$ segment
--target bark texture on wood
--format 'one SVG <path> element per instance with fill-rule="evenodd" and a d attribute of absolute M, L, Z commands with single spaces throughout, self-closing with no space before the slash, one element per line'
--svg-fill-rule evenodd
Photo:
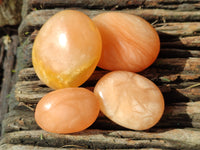
<path fill-rule="evenodd" d="M 176 101 L 176 102 L 181 101 L 198 101 L 199 99 L 200 94 L 200 90 L 199 86 L 198 86 L 190 88 L 187 88 L 191 86 L 199 83 L 191 80 L 198 80 L 200 76 L 200 74 L 197 69 L 196 72 L 192 70 L 180 70 L 180 73 L 178 73 L 177 64 L 181 62 L 176 61 L 176 62 L 177 63 L 173 62 L 168 63 L 173 65 L 169 67 L 168 71 L 165 67 L 162 67 L 166 69 L 162 69 L 161 63 L 159 63 L 159 69 L 153 67 L 153 66 L 145 71 L 140 73 L 154 82 L 158 85 L 165 96 L 169 102 Z M 16 85 L 15 94 L 16 99 L 21 102 L 30 103 L 37 103 L 44 95 L 52 90 L 39 80 L 38 79 L 33 69 L 34 68 L 29 68 L 22 70 L 19 74 L 19 80 Z M 91 89 L 89 90 L 93 90 L 93 88 L 92 88 L 101 77 L 107 73 L 109 72 L 107 71 L 96 70 L 86 83 L 85 83 L 81 86 L 84 87 Z M 175 71 L 174 69 L 174 75 L 172 71 L 172 74 L 167 75 L 167 71 L 169 73 L 170 68 L 174 68 L 176 67 Z M 167 65 L 166 61 L 163 65 Z M 189 65 L 191 66 L 195 64 L 194 63 Z M 180 83 L 180 80 L 185 81 Z M 196 62 L 200 61 L 198 58 Z M 194 68 L 196 69 L 196 65 Z M 192 72 L 194 73 L 189 73 Z"/>
<path fill-rule="evenodd" d="M 5 36 L 3 41 L 4 41 L 1 48 L 1 52 L 4 52 L 4 59 L 2 63 L 3 63 L 3 70 L 2 83 L 0 93 L 0 121 L 2 121 L 2 119 L 5 113 L 7 113 L 8 105 L 9 92 L 10 93 L 14 81 L 13 80 L 13 75 L 15 72 L 14 67 L 15 69 L 15 65 L 16 57 L 15 59 L 17 46 L 19 45 L 18 35 L 14 35 L 10 37 L 9 36 Z"/>
<path fill-rule="evenodd" d="M 76 7 L 84 8 L 101 9 L 113 10 L 127 8 L 145 8 L 164 9 L 168 9 L 182 11 L 194 11 L 200 9 L 200 5 L 198 0 L 183 0 L 179 1 L 175 0 L 161 0 L 163 1 L 157 0 L 94 0 L 81 0 L 77 1 L 71 0 L 55 0 L 57 1 L 51 0 L 46 1 L 40 0 L 24 0 L 23 10 L 22 11 L 22 15 L 23 17 L 27 15 L 30 11 L 34 10 L 43 9 L 63 8 Z"/>
<path fill-rule="evenodd" d="M 64 148 L 68 146 L 73 145 L 78 147 L 94 149 L 104 149 L 115 148 L 119 149 L 126 148 L 153 148 L 172 149 L 199 149 L 200 144 L 199 143 L 200 137 L 199 135 L 200 131 L 192 129 L 163 129 L 159 130 L 146 132 L 128 131 L 98 130 L 86 130 L 82 132 L 73 134 L 63 135 L 48 133 L 47 132 L 38 130 L 39 131 L 21 131 L 9 133 L 1 140 L 1 145 L 6 143 L 11 144 L 25 144 L 41 146 L 56 147 Z"/>
<path fill-rule="evenodd" d="M 125 10 L 127 9 L 123 10 L 119 10 L 117 11 L 121 12 L 138 15 L 142 17 L 151 23 L 153 23 L 157 30 L 165 35 L 167 34 L 168 35 L 166 36 L 171 38 L 175 36 L 191 35 L 193 33 L 199 35 L 199 23 L 197 23 L 200 19 L 200 11 L 184 11 L 184 12 L 168 10 L 160 9 L 131 9 Z M 22 22 L 20 25 L 19 30 L 19 34 L 20 38 L 23 38 L 20 40 L 23 40 L 31 33 L 36 29 L 40 29 L 40 28 L 51 16 L 60 11 L 64 9 L 56 9 L 54 10 L 43 10 L 33 11 L 28 15 L 26 17 Z M 101 13 L 106 12 L 105 10 L 94 10 L 78 9 L 77 7 L 77 10 L 81 11 L 88 15 L 91 18 Z M 178 23 L 167 23 L 169 22 L 180 22 Z M 179 28 L 177 29 L 175 31 L 175 28 Z M 196 23 L 191 23 L 191 22 L 195 22 Z M 157 23 L 158 25 L 155 24 Z"/>
<path fill-rule="evenodd" d="M 199 12 L 200 6 L 199 0 L 183 0 L 179 1 L 175 0 L 141 0 L 143 1 L 135 0 L 81 0 L 77 1 L 71 0 L 44 0 L 24 0 L 22 15 L 24 19 L 18 30 L 22 45 L 18 48 L 17 57 L 18 62 L 16 71 L 20 71 L 15 91 L 15 97 L 11 98 L 16 102 L 3 121 L 3 130 L 4 136 L 1 141 L 0 146 L 15 148 L 19 146 L 30 148 L 37 146 L 42 149 L 55 147 L 59 149 L 64 148 L 80 148 L 84 149 L 88 148 L 93 149 L 136 148 L 149 149 L 147 148 L 160 149 L 200 149 L 199 139 L 200 141 L 200 85 L 199 81 L 200 77 L 200 53 L 199 49 L 200 45 L 200 30 L 199 26 L 200 14 Z M 31 52 L 33 41 L 41 26 L 53 15 L 59 11 L 66 9 L 74 9 L 79 10 L 92 17 L 102 12 L 115 11 L 139 15 L 151 23 L 155 27 L 159 34 L 161 41 L 161 51 L 158 59 L 151 67 L 140 73 L 148 78 L 158 85 L 165 97 L 166 108 L 163 116 L 159 123 L 154 127 L 147 131 L 132 131 L 119 126 L 108 119 L 104 115 L 100 114 L 96 122 L 88 129 L 82 132 L 73 134 L 65 135 L 54 134 L 41 131 L 34 119 L 34 109 L 39 99 L 44 95 L 52 90 L 39 80 L 32 67 Z M 98 68 L 87 82 L 82 85 L 92 91 L 98 79 L 108 72 Z M 11 107 L 12 100 L 9 104 Z"/>
<path fill-rule="evenodd" d="M 4 0 L 0 5 L 0 27 L 7 25 L 16 25 L 20 24 L 21 18 L 22 1 L 23 0 Z"/>
<path fill-rule="evenodd" d="M 163 117 L 161 119 L 158 124 L 154 127 L 151 129 L 172 128 L 186 128 L 190 127 L 196 128 L 200 128 L 200 102 L 198 101 L 196 102 L 187 102 L 175 103 L 167 104 L 165 110 Z M 40 129 L 38 125 L 36 123 L 34 119 L 34 109 L 35 105 L 33 106 L 24 103 L 19 105 L 17 110 L 12 111 L 7 114 L 6 119 L 4 119 L 2 123 L 3 129 L 2 134 L 7 134 L 5 133 L 23 130 L 33 130 Z M 124 128 L 111 121 L 107 118 L 101 113 L 100 114 L 96 121 L 90 128 L 93 129 L 99 129 L 106 130 L 110 129 L 115 130 L 128 130 Z"/>
<path fill-rule="evenodd" d="M 65 147 L 67 148 L 62 148 L 48 147 L 44 147 L 29 145 L 13 144 L 2 144 L 4 145 L 0 145 L 0 149 L 5 150 L 68 150 L 81 149 L 82 147 L 74 145 L 69 145 Z M 154 150 L 153 148 L 152 150 Z M 157 148 L 156 150 L 158 150 Z"/>

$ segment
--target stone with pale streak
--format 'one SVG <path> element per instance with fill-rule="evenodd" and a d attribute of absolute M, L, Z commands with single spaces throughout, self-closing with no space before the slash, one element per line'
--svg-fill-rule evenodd
<path fill-rule="evenodd" d="M 145 69 L 151 65 L 156 59 L 160 50 L 160 42 L 159 37 L 155 29 L 146 21 L 141 17 L 125 13 L 113 12 L 108 12 L 97 15 L 93 19 L 99 30 L 101 34 L 102 38 L 102 54 L 98 66 L 104 69 L 113 71 L 116 70 L 122 70 L 135 72 L 139 72 Z"/>
<path fill-rule="evenodd" d="M 43 25 L 38 34 L 35 40 L 33 45 L 32 56 L 32 60 L 35 71 L 39 78 L 48 86 L 54 89 L 59 89 L 69 87 L 77 87 L 84 83 L 91 75 L 95 69 L 101 55 L 101 49 L 102 45 L 101 38 L 100 34 L 97 28 L 90 18 L 83 13 L 78 11 L 72 10 L 65 10 L 60 12 L 59 12 L 53 16 Z"/>
<path fill-rule="evenodd" d="M 154 126 L 160 119 L 164 111 L 164 101 L 163 96 L 160 90 L 153 82 L 146 78 L 138 74 L 126 71 L 115 71 L 107 74 L 100 79 L 97 83 L 95 87 L 94 92 L 99 98 L 101 111 L 110 119 L 116 123 L 122 126 L 130 129 L 139 130 L 143 130 L 148 129 Z"/>

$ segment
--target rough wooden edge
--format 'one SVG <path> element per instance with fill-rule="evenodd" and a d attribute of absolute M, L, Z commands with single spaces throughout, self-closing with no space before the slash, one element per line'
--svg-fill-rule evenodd
<path fill-rule="evenodd" d="M 5 144 L 28 144 L 36 146 L 61 147 L 65 148 L 63 147 L 70 145 L 75 145 L 80 146 L 84 148 L 88 148 L 95 149 L 99 148 L 101 149 L 116 148 L 120 149 L 125 148 L 160 148 L 165 149 L 163 148 L 178 149 L 199 149 L 200 145 L 199 143 L 200 139 L 200 131 L 192 129 L 164 129 L 155 131 L 148 132 L 126 131 L 115 131 L 109 130 L 105 131 L 101 130 L 86 130 L 82 132 L 72 134 L 62 135 L 50 133 L 43 131 L 23 131 L 8 133 L 4 137 L 1 141 L 0 145 Z"/>
<path fill-rule="evenodd" d="M 198 22 L 200 19 L 200 11 L 191 12 L 191 11 L 180 12 L 178 11 L 151 9 L 132 9 L 128 10 L 121 10 L 117 12 L 122 12 L 141 16 L 142 17 L 152 23 L 163 23 L 163 27 L 164 26 L 166 22 Z M 19 30 L 18 30 L 20 38 L 24 39 L 23 38 L 28 35 L 36 29 L 39 29 L 51 16 L 60 11 L 64 9 L 55 9 L 51 10 L 41 10 L 33 11 L 28 15 L 26 17 L 22 22 L 19 27 Z M 109 11 L 101 10 L 91 10 L 81 9 L 75 8 L 78 10 L 83 12 L 87 15 L 92 18 L 97 15 L 104 12 L 108 12 Z M 190 27 L 187 29 L 190 31 L 186 31 L 185 29 L 187 25 L 180 27 L 184 29 L 182 31 L 177 31 L 176 35 L 183 34 L 191 34 L 191 32 L 195 33 L 195 32 L 199 33 L 199 29 L 198 27 L 194 28 Z M 174 34 L 172 30 L 174 29 L 172 28 L 170 32 Z M 164 27 L 160 29 L 162 31 Z M 185 31 L 186 33 L 183 32 Z"/>
<path fill-rule="evenodd" d="M 76 150 L 80 149 L 81 150 L 82 148 L 82 147 L 74 145 L 69 145 L 68 147 L 66 146 L 68 148 L 60 148 L 48 147 L 44 147 L 29 145 L 13 144 L 2 144 L 4 145 L 0 145 L 0 149 L 3 150 L 69 150 L 67 149 L 72 150 Z"/>
<path fill-rule="evenodd" d="M 200 102 L 189 102 L 185 103 L 184 102 L 180 103 L 171 103 L 173 104 L 165 106 L 165 111 L 161 119 L 157 125 L 150 130 L 152 130 L 164 128 L 185 128 L 187 127 L 200 128 Z M 3 120 L 2 125 L 3 128 L 2 133 L 4 135 L 7 133 L 16 131 L 25 130 L 33 130 L 40 129 L 38 125 L 36 123 L 34 119 L 34 108 L 31 107 L 27 104 L 19 104 L 23 106 L 17 106 L 20 107 L 24 106 L 27 110 L 21 109 L 23 110 L 14 110 L 8 113 L 6 117 L 7 118 Z M 128 130 L 118 125 L 110 120 L 101 113 L 100 113 L 97 119 L 94 124 L 90 127 L 88 128 L 92 129 L 111 130 L 109 129 L 116 130 Z"/>
<path fill-rule="evenodd" d="M 162 92 L 163 92 L 167 99 L 176 99 L 178 103 L 178 101 L 189 101 L 193 100 L 195 101 L 199 99 L 200 94 L 200 89 L 198 85 L 198 80 L 200 76 L 199 70 L 200 62 L 200 58 L 180 58 L 178 59 L 174 58 L 168 59 L 170 58 L 159 58 L 151 67 L 144 71 L 140 73 L 154 82 L 159 85 Z M 17 100 L 21 102 L 30 103 L 37 103 L 38 101 L 42 97 L 48 92 L 53 90 L 49 88 L 39 80 L 34 72 L 33 68 L 23 69 L 19 74 L 19 80 L 16 85 L 15 95 Z M 95 70 L 95 71 L 86 83 L 81 86 L 88 88 L 94 87 L 97 81 L 104 75 L 109 71 Z"/>
<path fill-rule="evenodd" d="M 99 1 L 89 0 L 81 0 L 77 1 L 71 0 L 59 0 L 55 1 L 51 0 L 45 1 L 45 2 L 41 0 L 24 0 L 23 10 L 22 11 L 22 15 L 23 17 L 27 15 L 29 13 L 34 10 L 43 9 L 63 8 L 74 7 L 84 8 L 97 9 L 106 9 L 113 10 L 127 8 L 145 8 L 164 9 L 168 9 L 182 11 L 194 11 L 199 9 L 200 8 L 199 1 L 197 0 L 181 0 L 183 1 L 166 0 L 162 1 L 158 0 L 147 0 L 149 1 L 143 0 L 103 0 Z"/>
<path fill-rule="evenodd" d="M 4 51 L 5 51 L 5 56 L 3 66 L 4 71 L 3 72 L 3 78 L 2 85 L 0 93 L 0 121 L 2 121 L 3 117 L 7 112 L 8 108 L 8 101 L 7 103 L 10 93 L 11 89 L 14 84 L 13 82 L 15 82 L 14 80 L 15 72 L 14 68 L 15 68 L 16 55 L 16 51 L 17 47 L 19 44 L 19 40 L 17 35 L 13 35 L 10 37 L 8 37 L 7 46 L 6 44 L 6 40 L 4 43 L 5 49 L 0 49 Z"/>
<path fill-rule="evenodd" d="M 198 101 L 199 101 L 200 91 L 200 89 L 198 85 L 200 83 L 196 82 L 185 82 L 187 83 L 173 84 L 167 84 L 159 85 L 160 90 L 161 90 L 166 100 L 166 103 L 171 104 L 169 103 L 178 102 Z M 38 80 L 39 81 L 27 81 L 17 82 L 16 87 L 15 93 L 15 97 L 17 101 L 32 104 L 36 104 L 43 96 L 52 91 L 52 89 L 48 88 L 45 84 Z M 94 86 L 85 86 L 83 85 L 82 87 L 86 88 L 92 91 L 94 87 Z M 95 85 L 95 83 L 98 81 L 94 80 L 96 81 L 90 81 Z M 167 78 L 163 78 L 163 80 L 168 80 Z M 190 86 L 193 88 L 189 88 Z M 196 87 L 194 86 L 197 85 Z M 188 88 L 184 88 L 185 87 L 186 87 Z"/>

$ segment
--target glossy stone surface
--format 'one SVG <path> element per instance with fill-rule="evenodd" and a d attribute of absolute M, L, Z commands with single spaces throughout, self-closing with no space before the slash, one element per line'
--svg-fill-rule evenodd
<path fill-rule="evenodd" d="M 71 133 L 81 131 L 87 128 L 92 124 L 94 123 L 99 113 L 99 105 L 98 98 L 90 91 L 86 89 L 82 88 L 67 88 L 63 89 L 60 89 L 49 93 L 40 100 L 36 107 L 35 114 L 35 119 L 38 125 L 43 129 L 49 132 L 58 133 Z"/>
<path fill-rule="evenodd" d="M 100 79 L 97 83 L 94 90 L 95 95 L 99 96 L 100 102 L 100 108 L 103 113 L 110 119 L 116 123 L 122 126 L 130 129 L 139 130 L 145 130 L 150 128 L 154 126 L 160 119 L 163 113 L 164 109 L 164 100 L 162 94 L 157 86 L 153 82 L 146 78 L 138 74 L 126 71 L 114 71 L 107 74 Z"/>
<path fill-rule="evenodd" d="M 32 53 L 32 60 L 34 68 L 36 72 L 39 77 L 45 84 L 54 89 L 58 89 L 68 87 L 75 87 L 79 86 L 85 82 L 90 76 L 93 72 L 100 58 L 102 45 L 101 38 L 100 34 L 96 26 L 89 17 L 81 12 L 73 10 L 65 10 L 58 13 L 53 16 L 43 25 L 38 34 L 34 42 Z"/>
<path fill-rule="evenodd" d="M 94 17 L 93 20 L 97 26 L 101 34 L 102 38 L 102 55 L 98 65 L 100 67 L 107 70 L 123 70 L 135 72 L 140 72 L 148 67 L 154 62 L 157 57 L 160 50 L 160 42 L 159 37 L 157 33 L 153 27 L 146 21 L 143 18 L 129 14 L 116 12 L 107 12 L 101 14 Z"/>

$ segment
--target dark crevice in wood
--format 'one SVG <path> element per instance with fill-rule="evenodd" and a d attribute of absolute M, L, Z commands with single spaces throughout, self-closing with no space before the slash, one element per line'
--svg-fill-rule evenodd
<path fill-rule="evenodd" d="M 0 118 L 1 121 L 3 117 L 6 112 L 7 112 L 8 108 L 8 103 L 7 101 L 9 97 L 9 92 L 10 94 L 11 89 L 14 84 L 15 81 L 13 80 L 14 78 L 15 71 L 14 71 L 16 60 L 16 50 L 19 43 L 18 37 L 17 35 L 13 35 L 9 37 L 7 37 L 8 39 L 6 40 L 9 40 L 7 44 L 8 44 L 7 46 L 4 38 L 4 43 L 3 43 L 5 46 L 3 50 L 5 51 L 5 57 L 3 63 L 3 67 L 2 82 L 1 86 L 2 84 L 0 95 Z"/>

